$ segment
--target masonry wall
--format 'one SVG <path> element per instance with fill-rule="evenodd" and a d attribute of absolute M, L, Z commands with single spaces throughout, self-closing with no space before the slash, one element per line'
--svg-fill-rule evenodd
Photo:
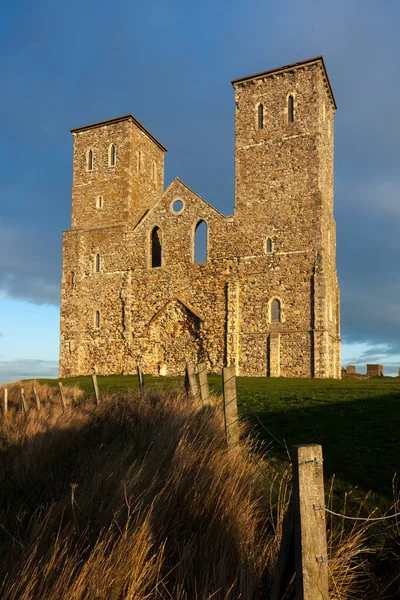
<path fill-rule="evenodd" d="M 129 118 L 97 127 L 91 127 L 73 132 L 74 143 L 73 164 L 72 214 L 72 229 L 94 229 L 117 225 L 134 226 L 146 211 L 155 204 L 163 192 L 164 180 L 164 151 L 155 143 Z M 116 152 L 115 165 L 110 164 L 110 146 L 115 145 Z M 88 168 L 88 151 L 92 151 L 92 170 Z M 100 196 L 102 200 L 100 209 L 97 202 Z"/>
<path fill-rule="evenodd" d="M 205 361 L 211 371 L 219 371 L 223 365 L 234 365 L 238 374 L 261 376 L 310 377 L 340 377 L 339 289 L 337 285 L 335 224 L 333 216 L 333 126 L 334 108 L 319 61 L 281 74 L 235 86 L 236 112 L 235 181 L 235 214 L 224 217 L 177 178 L 164 193 L 163 157 L 165 149 L 132 118 L 123 118 L 74 131 L 74 171 L 71 231 L 63 233 L 60 375 L 132 373 L 140 362 L 146 374 L 182 374 L 186 360 Z M 207 224 L 208 240 L 207 261 L 194 263 L 196 227 L 202 220 Z M 152 233 L 156 227 L 162 248 L 161 265 L 152 268 Z M 287 94 L 294 94 L 295 123 L 287 123 Z M 271 303 L 276 298 L 280 303 L 280 322 L 271 322 Z M 263 131 L 258 129 L 257 106 L 262 101 L 266 107 Z M 116 144 L 116 166 L 110 167 L 108 158 L 109 144 Z M 93 171 L 87 171 L 87 149 L 93 150 Z M 173 210 L 176 199 L 184 203 L 181 212 Z M 104 198 L 101 208 L 95 203 L 99 194 Z"/>

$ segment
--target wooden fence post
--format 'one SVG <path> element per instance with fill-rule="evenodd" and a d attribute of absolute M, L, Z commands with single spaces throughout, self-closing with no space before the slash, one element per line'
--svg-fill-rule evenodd
<path fill-rule="evenodd" d="M 142 393 L 144 390 L 145 383 L 144 380 L 144 375 L 140 365 L 137 365 L 137 372 L 139 388 Z"/>
<path fill-rule="evenodd" d="M 63 408 L 64 411 L 66 408 L 66 401 L 65 394 L 62 382 L 58 382 L 58 385 L 62 402 Z"/>
<path fill-rule="evenodd" d="M 205 363 L 198 363 L 198 370 L 200 389 L 200 393 L 201 399 L 203 403 L 208 401 L 209 397 L 209 386 L 208 381 L 207 368 Z"/>
<path fill-rule="evenodd" d="M 194 369 L 194 366 L 192 362 L 188 361 L 186 364 L 186 373 L 188 384 L 189 390 L 192 397 L 193 401 L 199 401 L 199 389 Z"/>
<path fill-rule="evenodd" d="M 225 367 L 222 369 L 223 387 L 223 406 L 225 426 L 226 436 L 228 447 L 231 447 L 235 445 L 239 442 L 239 429 L 237 404 L 236 381 L 235 367 Z"/>
<path fill-rule="evenodd" d="M 274 576 L 270 592 L 269 600 L 280 600 L 286 589 L 294 573 L 294 559 L 293 536 L 293 502 L 290 500 L 288 508 L 282 524 L 282 534 L 277 563 L 276 564 Z"/>
<path fill-rule="evenodd" d="M 20 390 L 21 403 L 23 412 L 26 414 L 28 409 L 26 400 L 25 395 L 24 389 L 22 387 Z"/>
<path fill-rule="evenodd" d="M 39 396 L 35 387 L 33 387 L 33 391 L 36 403 L 36 406 L 39 413 L 41 409 L 41 405 L 40 401 Z"/>
<path fill-rule="evenodd" d="M 328 565 L 326 531 L 322 447 L 318 445 L 310 444 L 293 447 L 293 500 L 296 582 L 296 600 L 329 600 L 328 583 Z"/>
<path fill-rule="evenodd" d="M 4 388 L 3 405 L 3 415 L 6 416 L 8 412 L 8 389 L 6 388 Z"/>
<path fill-rule="evenodd" d="M 96 374 L 92 374 L 92 380 L 94 391 L 96 403 L 98 406 L 100 403 L 100 398 L 98 385 L 97 378 Z"/>

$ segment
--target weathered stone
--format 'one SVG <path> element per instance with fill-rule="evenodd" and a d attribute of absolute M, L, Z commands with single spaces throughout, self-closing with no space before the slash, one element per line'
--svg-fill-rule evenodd
<path fill-rule="evenodd" d="M 164 147 L 131 115 L 73 130 L 74 142 L 74 166 L 71 231 L 64 232 L 62 289 L 60 375 L 134 373 L 138 363 L 147 374 L 184 374 L 186 361 L 205 363 L 209 371 L 218 371 L 225 365 L 234 367 L 236 374 L 299 377 L 340 377 L 339 290 L 336 269 L 336 237 L 333 213 L 333 122 L 336 108 L 322 59 L 318 58 L 233 82 L 236 107 L 235 182 L 235 214 L 225 217 L 176 178 L 164 192 Z M 200 221 L 205 221 L 208 229 L 207 261 L 194 263 L 195 230 Z M 288 99 L 292 94 L 294 107 L 293 122 L 289 120 Z M 116 165 L 110 165 L 110 146 L 115 145 Z M 88 151 L 92 149 L 93 169 L 88 171 Z M 264 106 L 262 129 L 259 122 L 259 103 Z M 177 199 L 184 205 L 173 209 Z"/>
<path fill-rule="evenodd" d="M 370 377 L 378 377 L 383 376 L 383 365 L 377 364 L 367 364 L 367 376 Z"/>

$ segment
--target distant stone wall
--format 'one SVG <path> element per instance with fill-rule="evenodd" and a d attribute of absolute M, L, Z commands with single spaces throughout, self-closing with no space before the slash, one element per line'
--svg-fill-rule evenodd
<path fill-rule="evenodd" d="M 383 365 L 377 364 L 367 364 L 367 375 L 370 377 L 376 377 L 383 376 Z"/>

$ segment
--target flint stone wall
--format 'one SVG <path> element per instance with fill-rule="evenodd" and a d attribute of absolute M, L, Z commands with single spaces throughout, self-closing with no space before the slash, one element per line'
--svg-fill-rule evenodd
<path fill-rule="evenodd" d="M 235 366 L 237 374 L 295 377 L 340 377 L 339 291 L 335 263 L 336 257 L 335 224 L 333 217 L 333 118 L 335 109 L 319 59 L 277 74 L 234 84 L 236 105 L 236 191 L 234 215 L 223 216 L 177 178 L 163 193 L 163 146 L 133 118 L 125 117 L 74 131 L 74 174 L 71 230 L 63 233 L 60 375 L 133 373 L 138 362 L 147 374 L 182 374 L 186 360 L 205 363 L 214 372 L 226 365 Z M 208 243 L 207 262 L 194 263 L 195 229 L 201 220 L 207 223 Z M 158 226 L 162 242 L 162 266 L 151 268 L 151 232 Z M 286 122 L 287 95 L 295 94 L 295 123 Z M 271 322 L 271 301 L 276 298 L 281 302 L 280 323 Z M 257 105 L 265 102 L 265 126 L 261 132 L 257 127 Z M 116 148 L 116 166 L 109 166 L 108 150 L 113 143 Z M 87 171 L 87 150 L 93 150 L 93 171 Z M 184 203 L 181 213 L 172 209 L 177 198 Z M 272 239 L 272 252 L 267 252 L 266 239 Z M 96 207 L 97 196 L 102 195 L 102 208 Z M 100 270 L 96 272 L 96 255 L 100 255 Z M 100 328 L 96 322 L 97 310 L 100 314 Z"/>

